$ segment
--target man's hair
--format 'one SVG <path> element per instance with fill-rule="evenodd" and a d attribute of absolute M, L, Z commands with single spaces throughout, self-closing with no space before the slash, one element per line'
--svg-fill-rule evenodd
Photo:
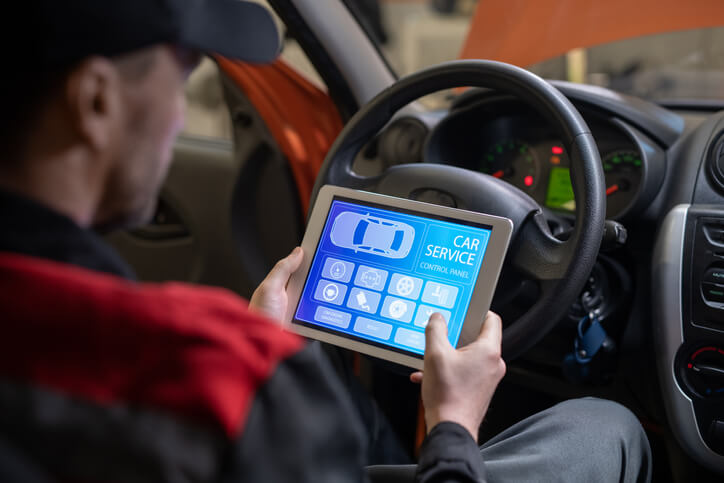
<path fill-rule="evenodd" d="M 39 69 L 25 62 L 20 62 L 1 75 L 0 86 L 0 144 L 2 151 L 0 155 L 0 167 L 18 160 L 28 143 L 33 142 L 43 143 L 43 139 L 35 139 L 33 135 L 33 127 L 45 104 L 61 92 L 68 76 L 78 64 L 51 70 Z M 155 61 L 154 51 L 149 48 L 112 58 L 124 80 L 138 81 L 144 78 L 151 69 Z"/>

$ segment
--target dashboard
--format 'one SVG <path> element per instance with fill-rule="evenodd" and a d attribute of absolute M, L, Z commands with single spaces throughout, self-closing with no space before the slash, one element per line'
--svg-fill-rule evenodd
<path fill-rule="evenodd" d="M 600 88 L 553 82 L 582 114 L 597 144 L 606 186 L 606 217 L 624 225 L 629 236 L 625 244 L 601 253 L 583 293 L 599 306 L 601 323 L 616 342 L 636 349 L 626 366 L 613 364 L 609 379 L 629 388 L 615 397 L 629 398 L 652 414 L 665 410 L 665 417 L 654 421 L 668 429 L 688 455 L 718 476 L 692 477 L 698 481 L 719 481 L 724 467 L 724 111 L 672 110 Z M 382 167 L 415 162 L 449 165 L 498 178 L 523 191 L 543 209 L 553 234 L 566 237 L 566 226 L 574 222 L 575 198 L 571 184 L 571 171 L 577 163 L 552 123 L 520 101 L 492 91 L 472 90 L 457 97 L 450 109 L 431 119 L 402 117 L 392 122 L 380 136 L 377 154 Z M 523 363 L 508 367 L 522 385 L 553 388 L 561 385 L 561 363 L 583 312 L 574 304 L 558 328 L 526 355 Z M 535 301 L 535 290 L 524 284 L 504 286 L 506 301 L 513 306 Z M 454 198 L 432 188 L 421 190 L 422 201 L 452 205 Z M 592 394 L 583 382 L 576 382 L 582 396 Z M 644 401 L 657 401 L 661 408 Z"/>
<path fill-rule="evenodd" d="M 481 99 L 453 112 L 438 124 L 430 134 L 425 149 L 426 159 L 430 162 L 449 164 L 490 175 L 512 184 L 529 195 L 541 206 L 565 216 L 573 213 L 575 209 L 574 195 L 570 179 L 571 163 L 569 149 L 560 141 L 561 137 L 551 130 L 551 124 L 523 105 L 510 99 Z M 617 119 L 584 110 L 582 112 L 598 145 L 606 184 L 607 218 L 619 220 L 638 212 L 649 203 L 663 177 L 665 157 L 663 151 L 645 134 Z"/>

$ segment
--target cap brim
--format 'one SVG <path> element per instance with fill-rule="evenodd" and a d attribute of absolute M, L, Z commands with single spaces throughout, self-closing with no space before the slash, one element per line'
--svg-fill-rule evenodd
<path fill-rule="evenodd" d="M 216 53 L 226 57 L 254 63 L 267 63 L 272 61 L 278 56 L 280 47 L 280 37 L 271 13 L 260 4 L 238 0 L 212 0 L 199 3 L 199 8 L 188 17 L 189 21 L 181 33 L 180 44 L 210 53 Z"/>

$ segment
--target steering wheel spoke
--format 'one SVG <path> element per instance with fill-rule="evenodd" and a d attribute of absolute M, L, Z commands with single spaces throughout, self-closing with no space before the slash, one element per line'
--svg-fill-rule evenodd
<path fill-rule="evenodd" d="M 554 237 L 550 231 L 543 213 L 539 212 L 534 214 L 526 221 L 520 229 L 516 241 L 511 247 L 508 255 L 513 266 L 518 271 L 524 276 L 542 281 L 558 280 L 564 277 L 566 270 L 570 264 L 570 251 L 566 243 Z"/>
<path fill-rule="evenodd" d="M 512 185 L 491 176 L 452 166 L 422 163 L 395 166 L 388 169 L 377 182 L 376 191 L 383 194 L 456 207 L 462 209 L 510 218 L 517 229 L 532 212 L 540 211 L 538 204 L 528 195 Z"/>

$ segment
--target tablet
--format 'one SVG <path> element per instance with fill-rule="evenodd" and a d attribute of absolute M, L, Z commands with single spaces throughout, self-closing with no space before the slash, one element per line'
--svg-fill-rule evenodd
<path fill-rule="evenodd" d="M 303 241 L 304 257 L 301 268 L 292 276 L 288 285 L 289 306 L 287 317 L 293 330 L 302 335 L 417 369 L 422 369 L 425 342 L 424 330 L 431 314 L 439 312 L 447 321 L 450 344 L 459 348 L 476 338 L 490 304 L 509 242 L 513 225 L 510 219 L 333 186 L 323 186 L 320 191 L 312 211 Z"/>

